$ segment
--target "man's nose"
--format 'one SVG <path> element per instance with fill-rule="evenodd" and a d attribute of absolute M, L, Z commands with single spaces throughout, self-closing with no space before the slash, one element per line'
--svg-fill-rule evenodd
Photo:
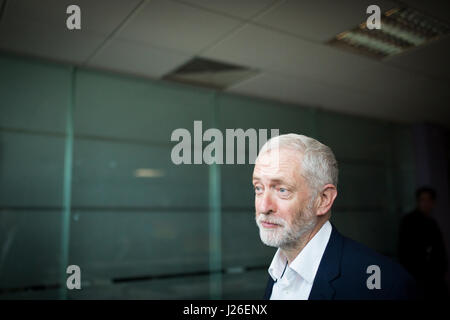
<path fill-rule="evenodd" d="M 258 212 L 264 214 L 269 214 L 275 212 L 276 210 L 275 202 L 273 200 L 271 191 L 265 191 L 261 197 L 259 202 L 258 205 Z"/>

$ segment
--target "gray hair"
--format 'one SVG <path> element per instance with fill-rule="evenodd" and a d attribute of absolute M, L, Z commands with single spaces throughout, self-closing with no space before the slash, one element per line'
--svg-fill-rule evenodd
<path fill-rule="evenodd" d="M 329 147 L 312 138 L 302 135 L 290 133 L 274 137 L 267 141 L 260 150 L 259 155 L 276 147 L 281 148 L 279 149 L 285 148 L 300 152 L 303 156 L 301 165 L 302 167 L 302 174 L 307 181 L 312 191 L 319 192 L 322 187 L 327 184 L 332 184 L 337 187 L 338 181 L 338 164 L 334 154 Z"/>

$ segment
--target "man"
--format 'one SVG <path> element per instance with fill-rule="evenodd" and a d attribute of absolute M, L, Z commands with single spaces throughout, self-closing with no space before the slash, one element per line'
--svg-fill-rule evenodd
<path fill-rule="evenodd" d="M 414 297 L 414 281 L 401 266 L 378 254 L 372 250 L 341 235 L 329 221 L 332 205 L 337 196 L 338 165 L 331 149 L 314 139 L 302 135 L 288 134 L 272 138 L 262 147 L 255 164 L 253 175 L 255 198 L 256 221 L 259 228 L 261 240 L 264 244 L 278 248 L 269 268 L 269 279 L 264 299 L 300 299 L 304 300 L 327 299 L 408 299 Z"/>
<path fill-rule="evenodd" d="M 436 193 L 434 189 L 427 187 L 421 187 L 416 192 L 416 198 L 417 206 L 415 210 L 405 216 L 402 220 L 400 227 L 399 252 L 400 261 L 416 280 L 426 299 L 448 299 L 448 292 L 445 279 L 447 268 L 447 259 L 445 247 L 441 232 L 436 222 L 432 217 L 432 213 L 435 206 L 436 197 Z"/>

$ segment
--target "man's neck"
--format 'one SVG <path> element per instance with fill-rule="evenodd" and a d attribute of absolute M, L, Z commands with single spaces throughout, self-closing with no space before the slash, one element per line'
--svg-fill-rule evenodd
<path fill-rule="evenodd" d="M 284 248 L 280 248 L 280 249 L 283 254 L 287 259 L 288 263 L 288 265 L 290 265 L 300 253 L 303 249 L 308 243 L 317 233 L 328 220 L 329 217 L 321 217 L 324 219 L 319 219 L 317 224 L 315 226 L 311 231 L 307 233 L 298 241 L 296 246 Z"/>

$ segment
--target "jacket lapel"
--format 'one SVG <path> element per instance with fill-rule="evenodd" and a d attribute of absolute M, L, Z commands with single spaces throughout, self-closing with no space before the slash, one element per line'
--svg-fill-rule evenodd
<path fill-rule="evenodd" d="M 269 274 L 269 277 L 264 296 L 264 300 L 270 300 L 274 283 L 275 283 L 271 276 Z"/>
<path fill-rule="evenodd" d="M 335 292 L 332 282 L 340 276 L 340 265 L 343 243 L 343 238 L 332 223 L 332 230 L 331 235 L 318 269 L 309 298 L 309 300 L 330 300 L 334 298 Z"/>

